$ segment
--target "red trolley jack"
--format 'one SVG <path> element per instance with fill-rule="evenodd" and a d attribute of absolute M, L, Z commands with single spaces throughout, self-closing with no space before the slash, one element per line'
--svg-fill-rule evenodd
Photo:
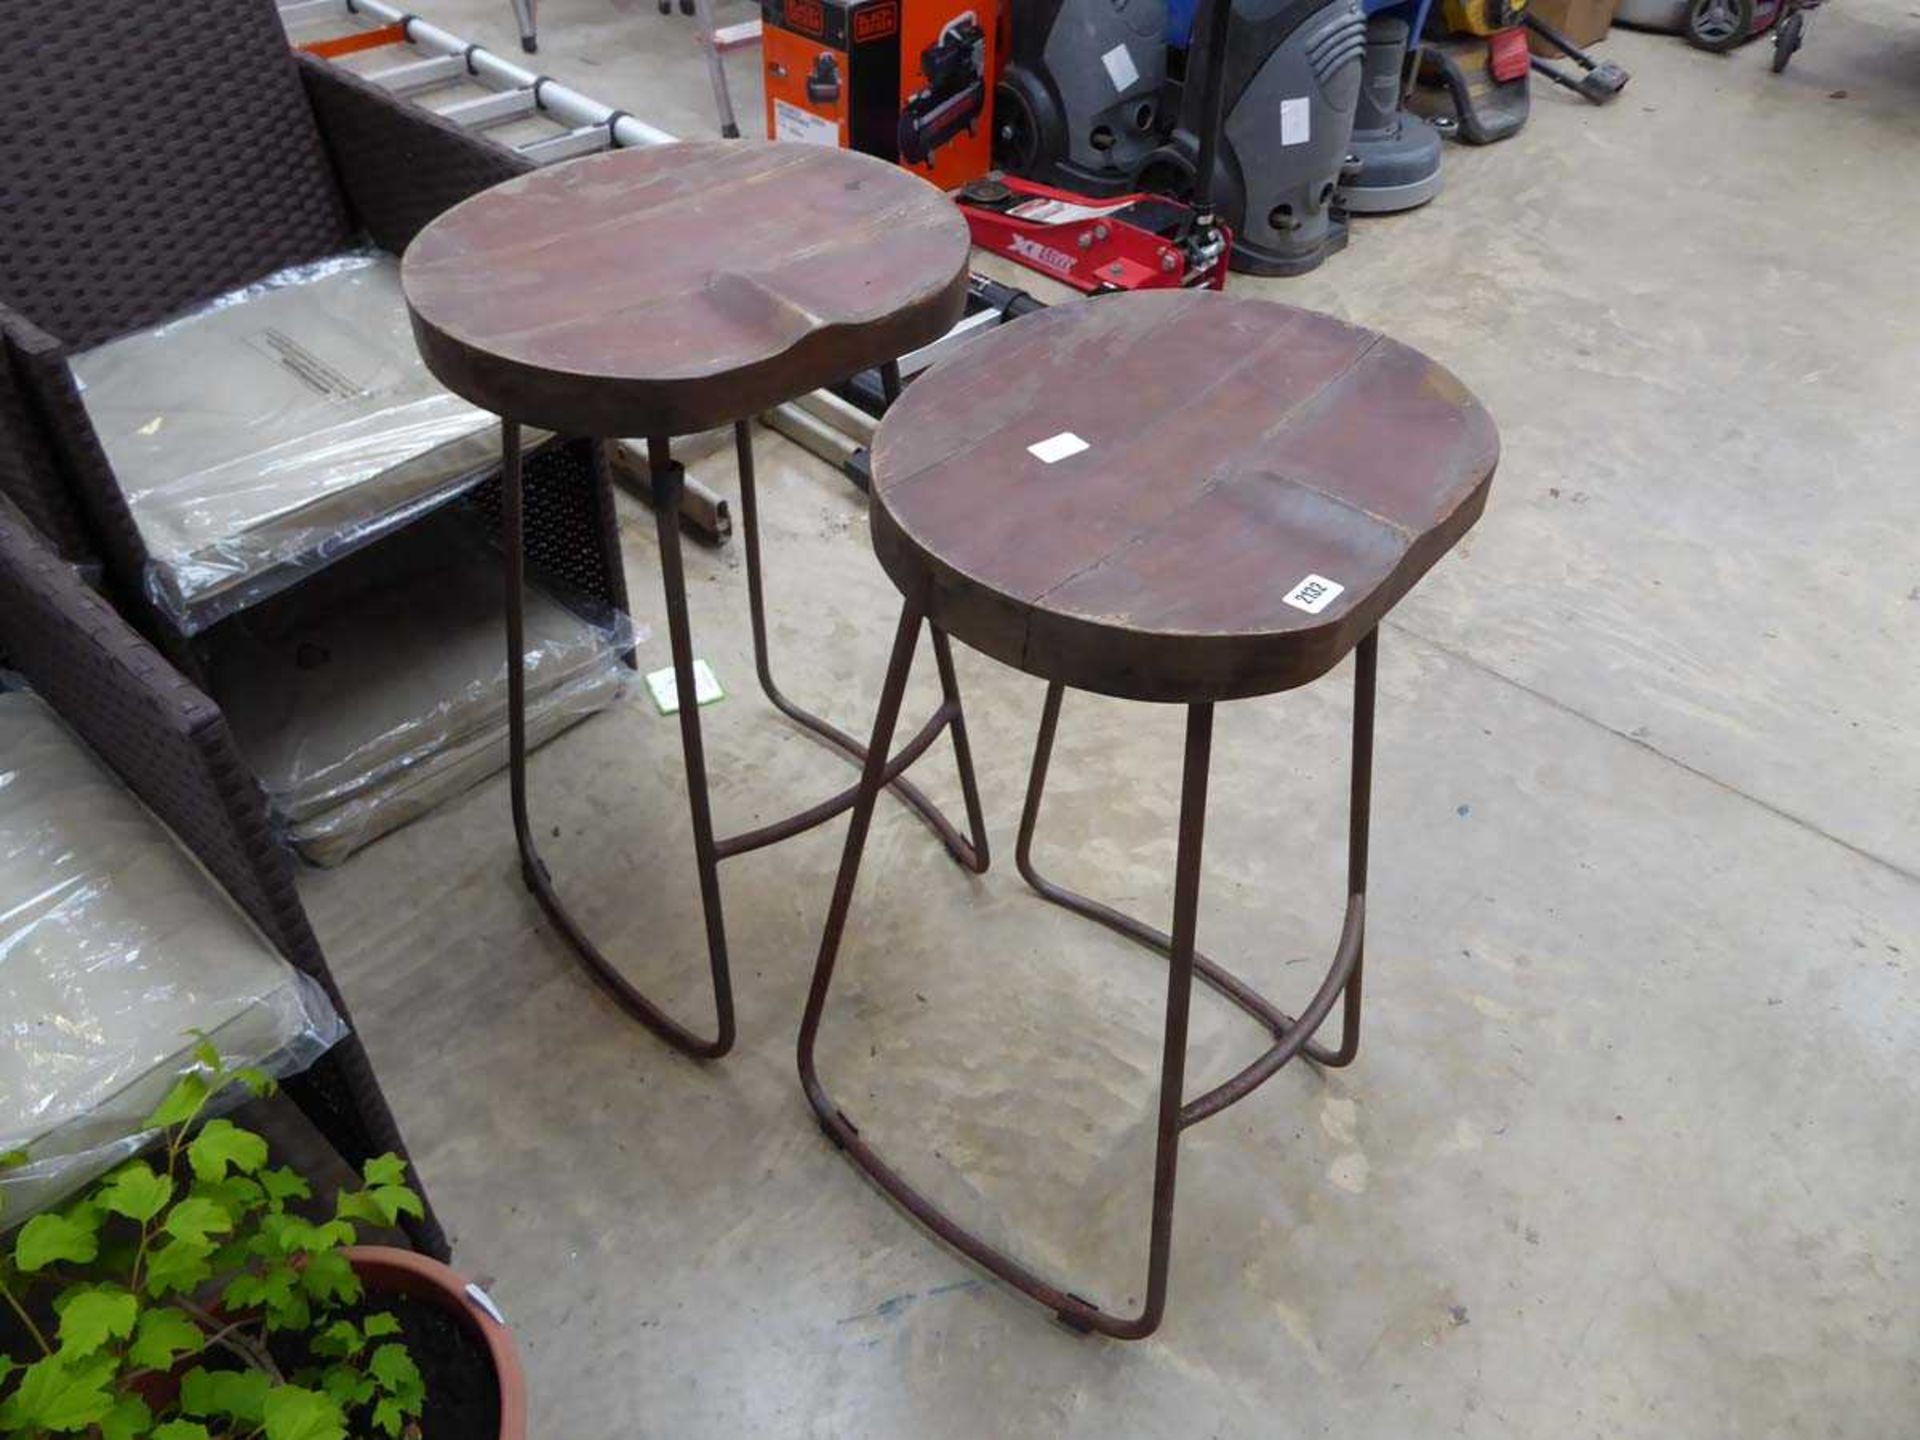
<path fill-rule="evenodd" d="M 1091 295 L 1123 290 L 1195 287 L 1223 289 L 1232 238 L 1226 226 L 1185 203 L 1160 195 L 1136 194 L 1096 199 L 995 172 L 962 188 L 955 197 L 968 223 L 974 244 Z"/>

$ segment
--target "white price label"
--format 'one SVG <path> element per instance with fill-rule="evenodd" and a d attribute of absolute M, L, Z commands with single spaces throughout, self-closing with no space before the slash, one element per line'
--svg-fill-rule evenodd
<path fill-rule="evenodd" d="M 1283 599 L 1286 604 L 1312 615 L 1318 615 L 1344 592 L 1344 585 L 1317 574 L 1310 574 L 1299 582 Z"/>
<path fill-rule="evenodd" d="M 1307 144 L 1311 138 L 1311 101 L 1308 96 L 1282 99 L 1280 110 L 1280 144 L 1284 147 Z"/>
<path fill-rule="evenodd" d="M 1050 465 L 1090 449 L 1088 443 L 1072 432 L 1061 432 L 1046 439 L 1027 446 L 1029 452 L 1044 463 Z"/>
<path fill-rule="evenodd" d="M 646 674 L 645 682 L 660 714 L 669 715 L 677 713 L 680 707 L 677 678 L 671 666 Z M 724 691 L 708 662 L 703 659 L 696 659 L 693 665 L 697 706 L 705 706 L 724 697 Z"/>
<path fill-rule="evenodd" d="M 1140 74 L 1126 46 L 1122 43 L 1102 55 L 1102 61 L 1117 92 L 1125 92 L 1139 80 Z"/>

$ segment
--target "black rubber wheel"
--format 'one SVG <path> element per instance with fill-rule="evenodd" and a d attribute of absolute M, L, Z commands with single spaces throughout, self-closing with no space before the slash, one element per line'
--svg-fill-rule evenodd
<path fill-rule="evenodd" d="M 1065 122 L 1044 83 L 1027 69 L 1016 65 L 1007 68 L 994 94 L 992 158 L 996 167 L 1026 178 L 1042 178 L 1048 168 L 1066 156 Z"/>
<path fill-rule="evenodd" d="M 1754 0 L 1689 0 L 1684 22 L 1684 32 L 1689 42 L 1698 48 L 1717 53 L 1729 51 L 1749 37 L 1754 13 Z"/>
<path fill-rule="evenodd" d="M 1169 142 L 1150 153 L 1142 164 L 1134 179 L 1135 186 L 1141 191 L 1165 196 L 1189 204 L 1194 203 L 1196 186 L 1197 159 L 1188 135 L 1179 131 Z"/>
<path fill-rule="evenodd" d="M 1793 55 L 1801 46 L 1805 24 L 1804 14 L 1797 10 L 1788 16 L 1776 31 L 1771 66 L 1773 73 L 1780 73 L 1785 70 Z"/>

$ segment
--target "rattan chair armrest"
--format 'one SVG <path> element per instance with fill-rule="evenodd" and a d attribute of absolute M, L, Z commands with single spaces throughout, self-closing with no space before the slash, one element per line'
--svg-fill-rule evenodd
<path fill-rule="evenodd" d="M 323 60 L 301 55 L 300 73 L 317 117 L 322 137 L 355 221 L 381 247 L 398 255 L 425 224 L 456 203 L 534 167 L 532 162 L 499 143 L 470 132 Z"/>

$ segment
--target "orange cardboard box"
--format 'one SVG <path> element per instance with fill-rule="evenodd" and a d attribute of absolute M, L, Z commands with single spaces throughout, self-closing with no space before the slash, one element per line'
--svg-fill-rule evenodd
<path fill-rule="evenodd" d="M 994 0 L 762 0 L 767 134 L 770 139 L 850 147 L 901 164 L 947 190 L 986 174 L 991 164 L 991 101 L 998 19 Z"/>
<path fill-rule="evenodd" d="M 1609 32 L 1616 8 L 1616 0 L 1529 0 L 1529 8 L 1537 16 L 1583 49 L 1604 39 Z M 1559 48 L 1536 33 L 1528 32 L 1530 52 L 1543 58 L 1556 59 L 1563 55 Z"/>

